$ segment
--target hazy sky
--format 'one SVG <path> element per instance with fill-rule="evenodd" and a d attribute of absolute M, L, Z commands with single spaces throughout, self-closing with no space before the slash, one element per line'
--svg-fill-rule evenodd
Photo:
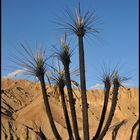
<path fill-rule="evenodd" d="M 96 26 L 100 32 L 97 36 L 98 37 L 90 36 L 84 40 L 85 46 L 86 75 L 88 88 L 93 87 L 100 86 L 101 82 L 98 78 L 98 74 L 101 74 L 101 66 L 104 62 L 108 65 L 113 66 L 119 63 L 121 66 L 120 72 L 125 75 L 129 74 L 133 76 L 131 80 L 127 84 L 131 86 L 138 86 L 138 0 L 98 0 L 81 0 L 81 6 L 84 12 L 85 10 L 95 11 L 95 15 L 98 17 L 100 22 Z M 66 9 L 70 9 L 73 13 L 78 4 L 78 0 L 2 0 L 2 76 L 11 76 L 18 69 L 13 69 L 6 66 L 14 65 L 8 58 L 11 51 L 14 51 L 19 44 L 19 40 L 24 44 L 33 48 L 37 45 L 35 44 L 41 45 L 49 50 L 53 44 L 59 46 L 59 37 L 63 35 L 63 31 L 58 29 L 58 25 L 56 25 L 53 21 L 57 19 L 61 20 L 61 18 L 65 19 L 64 14 Z M 72 58 L 73 62 L 71 65 L 74 67 L 78 65 L 78 52 L 77 39 L 75 35 L 70 35 L 67 40 L 71 40 L 70 47 L 75 48 L 75 52 Z M 23 74 L 18 76 L 21 78 L 24 78 Z"/>

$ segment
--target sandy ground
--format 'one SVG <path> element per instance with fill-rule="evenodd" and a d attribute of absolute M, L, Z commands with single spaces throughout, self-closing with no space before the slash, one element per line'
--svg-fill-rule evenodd
<path fill-rule="evenodd" d="M 40 137 L 38 135 L 40 127 L 47 139 L 53 140 L 55 139 L 52 132 L 45 110 L 42 97 L 40 84 L 32 82 L 26 80 L 22 80 L 2 79 L 1 100 L 1 113 L 2 117 L 1 122 L 1 140 L 8 140 L 12 139 L 17 140 L 40 140 Z M 128 88 L 124 89 L 125 88 L 121 89 L 120 88 L 117 105 L 114 117 L 108 132 L 103 140 L 136 140 L 137 131 L 139 127 L 137 121 L 139 117 L 138 111 L 139 109 L 138 102 L 138 89 L 133 88 L 129 89 Z M 100 118 L 103 102 L 103 98 L 104 98 L 102 90 L 91 90 L 87 92 L 89 111 L 89 117 L 90 135 L 91 139 L 95 133 L 97 129 Z M 61 104 L 61 100 L 58 92 L 54 94 L 51 92 L 50 88 L 46 85 L 49 96 L 49 100 L 54 120 L 58 130 L 63 140 L 67 140 L 68 136 L 66 128 L 64 116 Z M 79 98 L 75 96 L 76 100 L 76 110 L 77 114 L 79 131 L 81 139 L 83 139 L 82 122 L 81 102 L 80 98 L 80 94 L 78 90 L 75 90 L 76 94 Z M 112 96 L 110 94 L 110 99 L 107 112 L 106 119 L 110 110 L 111 100 Z M 68 102 L 67 103 L 68 110 L 70 115 L 70 110 Z M 67 92 L 66 94 L 66 98 L 68 101 Z"/>

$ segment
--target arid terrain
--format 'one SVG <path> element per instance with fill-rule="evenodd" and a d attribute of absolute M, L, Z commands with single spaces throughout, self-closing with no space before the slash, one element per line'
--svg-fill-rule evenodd
<path fill-rule="evenodd" d="M 49 140 L 53 140 L 55 139 L 52 133 L 48 119 L 45 110 L 42 97 L 40 84 L 36 82 L 32 82 L 25 80 L 18 80 L 6 79 L 2 78 L 1 99 L 1 113 L 2 117 L 1 122 L 2 120 L 1 127 L 1 140 L 40 140 L 39 132 L 40 127 L 45 135 Z M 120 88 L 119 93 L 118 100 L 114 118 L 110 127 L 104 139 L 105 140 L 136 140 L 137 131 L 139 126 L 137 122 L 139 117 L 139 112 L 138 114 L 139 106 L 138 89 L 133 88 L 127 89 L 129 88 Z M 102 90 L 91 90 L 87 92 L 88 99 L 89 115 L 90 135 L 91 139 L 97 129 L 100 118 L 103 102 L 104 95 Z M 50 104 L 54 119 L 58 130 L 63 140 L 68 140 L 68 136 L 65 123 L 60 97 L 58 92 L 52 93 L 51 89 L 46 85 L 48 91 Z M 76 109 L 78 121 L 78 125 L 81 138 L 82 138 L 82 121 L 81 102 L 79 90 L 74 89 L 77 96 L 73 96 L 76 98 Z M 110 100 L 108 108 L 108 113 L 110 108 L 112 95 L 110 95 Z M 69 113 L 70 116 L 70 111 L 67 96 L 66 96 Z"/>

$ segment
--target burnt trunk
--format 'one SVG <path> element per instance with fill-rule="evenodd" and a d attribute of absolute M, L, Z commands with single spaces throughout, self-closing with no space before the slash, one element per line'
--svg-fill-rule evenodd
<path fill-rule="evenodd" d="M 105 115 L 107 110 L 108 101 L 109 97 L 110 86 L 105 88 L 104 99 L 104 103 L 102 111 L 102 113 L 98 127 L 97 131 L 95 135 L 92 140 L 96 140 L 99 136 L 103 125 L 105 119 Z"/>
<path fill-rule="evenodd" d="M 64 113 L 66 123 L 67 129 L 69 136 L 69 140 L 74 140 L 71 127 L 70 123 L 70 119 L 69 118 L 66 104 L 65 99 L 64 93 L 64 89 L 59 87 L 59 89 L 61 97 L 62 105 Z"/>
<path fill-rule="evenodd" d="M 108 130 L 114 115 L 115 110 L 117 103 L 117 99 L 119 87 L 119 85 L 114 85 L 113 92 L 112 91 L 113 96 L 112 99 L 112 103 L 110 111 L 109 116 L 103 130 L 102 131 L 100 135 L 97 139 L 98 140 L 103 140 L 103 138 L 106 134 Z"/>
<path fill-rule="evenodd" d="M 42 78 L 39 78 L 41 84 L 41 88 L 42 90 L 43 96 L 45 107 L 47 113 L 51 128 L 56 139 L 58 140 L 62 140 L 56 128 L 56 126 L 54 122 L 50 107 L 47 93 L 46 89 L 45 80 L 44 82 L 44 77 L 40 77 Z"/>
<path fill-rule="evenodd" d="M 89 140 L 89 130 L 88 115 L 88 111 L 87 100 L 86 89 L 86 85 L 85 70 L 85 65 L 84 54 L 84 50 L 83 37 L 81 36 L 78 37 L 79 41 L 79 57 L 80 73 L 80 81 L 81 91 L 82 107 L 83 124 L 83 128 L 84 140 Z"/>
<path fill-rule="evenodd" d="M 72 120 L 74 133 L 75 137 L 76 140 L 80 140 L 78 129 L 77 119 L 76 114 L 75 105 L 73 95 L 71 84 L 71 81 L 69 69 L 69 64 L 64 64 L 65 76 L 66 80 L 66 84 L 68 92 L 69 101 L 71 113 Z"/>

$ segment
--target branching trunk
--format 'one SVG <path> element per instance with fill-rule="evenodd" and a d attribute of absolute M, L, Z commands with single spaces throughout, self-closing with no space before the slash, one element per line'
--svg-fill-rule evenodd
<path fill-rule="evenodd" d="M 61 97 L 62 104 L 65 118 L 66 123 L 67 127 L 67 129 L 69 136 L 69 140 L 74 140 L 71 127 L 70 123 L 70 119 L 69 118 L 66 104 L 64 94 L 64 89 L 59 87 L 59 89 Z"/>
<path fill-rule="evenodd" d="M 93 136 L 93 140 L 95 140 L 99 137 L 103 124 L 105 119 L 105 115 L 107 110 L 108 101 L 109 97 L 110 86 L 109 86 L 105 88 L 104 99 L 104 103 L 102 111 L 102 113 L 98 127 L 97 131 L 94 137 Z"/>
<path fill-rule="evenodd" d="M 66 84 L 68 92 L 69 101 L 71 113 L 72 119 L 73 127 L 75 138 L 76 140 L 80 140 L 78 129 L 77 119 L 76 116 L 75 105 L 73 95 L 71 84 L 70 74 L 69 69 L 69 64 L 67 65 L 68 64 L 64 64 L 65 76 L 66 80 Z"/>
<path fill-rule="evenodd" d="M 46 88 L 45 81 L 44 80 L 44 76 L 42 79 L 42 77 L 38 80 L 40 80 L 42 92 L 43 94 L 43 96 L 45 107 L 48 117 L 52 130 L 56 139 L 58 140 L 62 140 L 56 128 L 56 126 L 53 119 L 50 107 L 47 93 Z"/>
<path fill-rule="evenodd" d="M 97 139 L 98 140 L 103 140 L 103 138 L 106 134 L 108 130 L 114 115 L 115 110 L 117 103 L 117 99 L 119 87 L 119 85 L 114 85 L 113 91 L 112 95 L 113 93 L 112 102 L 112 103 L 110 111 L 109 116 L 103 130 L 100 135 Z"/>
<path fill-rule="evenodd" d="M 86 88 L 86 84 L 85 71 L 85 67 L 84 54 L 84 50 L 83 37 L 81 36 L 78 37 L 79 41 L 79 57 L 80 73 L 80 79 L 81 91 L 82 107 L 83 122 L 83 126 L 84 140 L 89 140 L 89 129 L 88 116 L 88 112 L 87 101 Z"/>

